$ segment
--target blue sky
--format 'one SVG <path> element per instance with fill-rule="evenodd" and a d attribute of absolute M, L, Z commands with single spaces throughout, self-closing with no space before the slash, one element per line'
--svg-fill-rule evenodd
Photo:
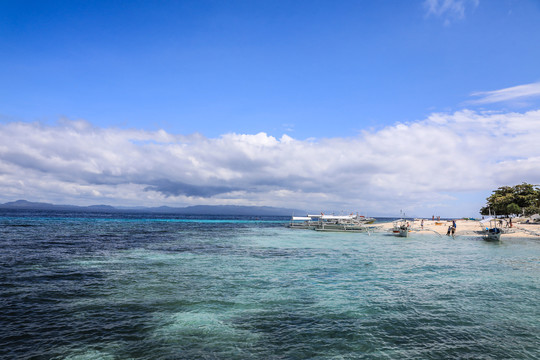
<path fill-rule="evenodd" d="M 0 153 L 3 164 L 4 201 L 25 198 L 56 202 L 134 204 L 137 199 L 145 204 L 239 203 L 293 206 L 300 203 L 306 208 L 353 208 L 358 203 L 378 213 L 400 212 L 365 201 L 366 193 L 333 193 L 335 184 L 308 180 L 308 176 L 333 176 L 328 167 L 322 174 L 314 168 L 305 174 L 277 168 L 288 177 L 275 176 L 270 182 L 232 165 L 214 174 L 199 174 L 201 158 L 189 153 L 194 161 L 172 173 L 154 169 L 156 176 L 142 181 L 139 175 L 149 168 L 125 168 L 126 159 L 96 159 L 91 181 L 80 168 L 34 167 L 28 163 L 47 163 L 31 154 L 44 153 L 43 143 L 66 147 L 55 140 L 78 129 L 82 132 L 67 143 L 96 132 L 131 135 L 129 143 L 141 146 L 162 142 L 154 137 L 167 136 L 166 146 L 184 144 L 197 154 L 203 143 L 224 141 L 229 134 L 236 142 L 221 152 L 234 154 L 237 146 L 254 156 L 262 156 L 249 138 L 264 142 L 276 139 L 281 147 L 285 146 L 284 136 L 316 153 L 332 142 L 335 148 L 358 141 L 360 147 L 391 130 L 400 133 L 400 125 L 417 131 L 413 138 L 440 114 L 451 117 L 447 126 L 460 126 L 461 114 L 467 114 L 472 132 L 477 122 L 502 121 L 493 117 L 494 112 L 509 119 L 534 119 L 529 123 L 536 130 L 536 112 L 540 105 L 540 5 L 539 1 L 423 0 L 415 1 L 153 1 L 3 1 L 0 5 L 0 135 L 15 137 L 13 128 L 35 131 L 37 142 L 26 152 L 18 143 Z M 528 173 L 527 167 L 510 179 L 494 175 L 481 184 L 459 183 L 465 176 L 460 168 L 450 184 L 424 188 L 411 181 L 416 201 L 394 189 L 394 198 L 402 198 L 401 209 L 412 202 L 416 213 L 430 215 L 432 211 L 473 214 L 491 190 L 507 181 L 540 183 L 537 173 Z M 536 161 L 538 151 L 531 142 L 526 155 L 501 153 L 494 163 L 505 165 L 509 157 L 521 165 Z M 33 184 L 17 185 L 16 179 L 45 176 L 59 182 L 57 191 Z M 371 189 L 388 171 L 378 169 L 357 185 Z M 479 161 L 489 162 L 480 148 L 469 154 Z M 365 177 L 366 167 L 359 166 L 350 176 Z M 55 149 L 48 159 L 69 160 Z M 437 142 L 425 147 L 426 152 L 440 153 Z M 315 193 L 322 196 L 311 203 L 299 200 Z M 159 187 L 168 181 L 177 190 L 170 192 Z M 134 186 L 140 188 L 122 196 L 119 190 Z M 389 158 L 417 151 L 403 148 Z M 415 163 L 425 163 L 420 155 L 406 157 Z M 86 149 L 74 149 L 82 158 L 91 156 Z M 194 183 L 208 190 L 189 193 Z M 246 141 L 256 149 L 247 150 L 238 144 Z M 221 161 L 234 164 L 243 160 L 231 157 Z M 280 198 L 279 191 L 298 194 Z M 44 136 L 54 133 L 55 138 L 43 142 Z M 390 141 L 388 146 L 394 150 L 401 147 Z M 437 177 L 435 168 L 425 176 Z M 169 154 L 172 150 L 163 146 L 161 151 Z M 74 186 L 70 193 L 59 189 Z M 382 181 L 392 192 L 393 184 Z M 264 156 L 275 156 L 275 149 Z"/>
<path fill-rule="evenodd" d="M 74 1 L 58 2 L 6 1 L 1 6 L 1 77 L 3 81 L 1 103 L 3 116 L 28 121 L 84 118 L 97 125 L 158 129 L 184 133 L 200 132 L 210 137 L 229 132 L 254 133 L 262 131 L 278 136 L 285 132 L 300 138 L 328 136 L 347 136 L 367 127 L 378 127 L 394 123 L 422 119 L 432 112 L 460 109 L 473 92 L 500 89 L 540 80 L 540 4 L 535 1 L 505 1 L 463 2 L 464 12 L 462 18 L 450 10 L 441 14 L 429 14 L 423 1 L 345 1 L 341 2 L 315 1 L 282 2 L 260 1 L 132 2 L 92 2 Z"/>

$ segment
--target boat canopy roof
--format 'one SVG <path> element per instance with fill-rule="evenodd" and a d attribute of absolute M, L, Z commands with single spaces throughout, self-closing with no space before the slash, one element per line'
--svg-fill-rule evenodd
<path fill-rule="evenodd" d="M 355 218 L 355 216 L 351 215 L 339 215 L 341 216 L 333 215 L 323 215 L 319 217 L 323 219 L 324 220 L 350 220 Z"/>
<path fill-rule="evenodd" d="M 298 217 L 294 216 L 293 215 L 292 220 L 303 221 L 308 221 L 313 219 L 310 217 Z"/>
<path fill-rule="evenodd" d="M 492 217 L 488 218 L 486 218 L 482 220 L 480 220 L 480 223 L 483 224 L 489 223 L 491 221 L 495 221 L 496 219 Z"/>
<path fill-rule="evenodd" d="M 350 220 L 362 218 L 367 219 L 369 219 L 364 216 L 352 214 L 348 215 L 326 215 L 323 213 L 319 214 L 315 214 L 317 215 L 311 214 L 309 214 L 306 216 L 312 219 L 335 220 Z"/>

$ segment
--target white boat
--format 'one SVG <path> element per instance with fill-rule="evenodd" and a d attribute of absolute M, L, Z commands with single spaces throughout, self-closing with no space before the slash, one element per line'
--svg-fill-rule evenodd
<path fill-rule="evenodd" d="M 489 241 L 500 241 L 501 232 L 500 228 L 495 227 L 493 228 L 488 228 L 485 230 L 484 239 L 484 240 Z"/>
<path fill-rule="evenodd" d="M 408 237 L 409 235 L 410 230 L 409 226 L 401 226 L 399 230 L 399 236 L 402 237 Z"/>
<path fill-rule="evenodd" d="M 376 220 L 375 218 L 363 216 L 364 215 L 356 215 L 356 219 L 360 222 L 367 224 L 373 224 Z"/>
<path fill-rule="evenodd" d="M 354 215 L 342 215 L 338 216 L 334 215 L 321 215 L 319 218 L 318 225 L 314 230 L 320 231 L 343 232 L 363 232 L 368 231 L 365 221 L 361 221 L 360 218 Z"/>
<path fill-rule="evenodd" d="M 410 228 L 410 223 L 405 219 L 401 219 L 394 221 L 392 231 L 393 234 L 400 237 L 407 237 L 409 236 Z"/>
<path fill-rule="evenodd" d="M 300 217 L 293 216 L 288 226 L 291 228 L 300 229 L 315 229 L 317 225 L 317 220 L 313 220 L 315 219 L 310 216 Z"/>
<path fill-rule="evenodd" d="M 290 228 L 301 229 L 313 229 L 318 231 L 337 232 L 369 232 L 370 228 L 365 225 L 373 223 L 376 219 L 358 215 L 326 215 L 321 213 L 320 215 L 308 215 L 304 217 L 297 217 L 293 216 L 289 225 Z"/>
<path fill-rule="evenodd" d="M 353 215 L 320 215 L 318 225 L 314 230 L 320 231 L 343 232 L 348 231 L 352 231 L 357 232 L 366 231 L 364 224 L 357 221 Z"/>
<path fill-rule="evenodd" d="M 489 241 L 496 241 L 496 242 L 500 241 L 500 239 L 502 232 L 501 228 L 497 225 L 501 220 L 494 218 L 486 218 L 488 219 L 481 220 L 480 223 L 482 227 L 483 236 L 484 240 Z"/>

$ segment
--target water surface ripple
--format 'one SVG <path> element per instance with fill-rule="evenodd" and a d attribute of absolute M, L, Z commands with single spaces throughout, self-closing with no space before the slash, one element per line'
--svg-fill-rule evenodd
<path fill-rule="evenodd" d="M 0 212 L 0 359 L 273 359 L 536 359 L 540 358 L 540 241 L 527 239 L 504 240 L 501 244 L 488 243 L 473 237 L 441 238 L 433 235 L 419 234 L 403 239 L 381 234 L 344 234 L 286 229 L 281 218 L 197 218 L 136 214 L 96 214 L 21 212 Z"/>

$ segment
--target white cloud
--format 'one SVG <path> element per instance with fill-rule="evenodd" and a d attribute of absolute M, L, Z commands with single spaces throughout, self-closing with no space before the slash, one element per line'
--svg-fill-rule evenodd
<path fill-rule="evenodd" d="M 65 121 L 54 126 L 17 122 L 0 124 L 0 191 L 3 202 L 22 198 L 34 201 L 47 201 L 55 203 L 133 205 L 238 204 L 281 206 L 305 209 L 359 210 L 372 214 L 397 214 L 402 207 L 411 213 L 454 202 L 455 193 L 490 191 L 501 185 L 518 184 L 524 181 L 540 184 L 540 148 L 537 144 L 540 133 L 540 110 L 523 113 L 482 113 L 465 110 L 451 114 L 434 114 L 422 121 L 391 126 L 378 131 L 365 131 L 359 137 L 299 140 L 286 135 L 277 138 L 264 134 L 226 134 L 216 138 L 207 138 L 200 135 L 184 136 L 163 132 L 94 127 L 90 123 Z"/>
<path fill-rule="evenodd" d="M 531 83 L 492 91 L 475 92 L 470 95 L 474 96 L 478 96 L 480 98 L 475 100 L 471 101 L 471 103 L 479 104 L 483 104 L 512 101 L 519 100 L 532 97 L 540 96 L 540 81 L 535 83 Z"/>
<path fill-rule="evenodd" d="M 476 8 L 479 4 L 479 0 L 425 0 L 424 3 L 428 16 L 434 16 L 441 17 L 445 18 L 445 24 L 447 25 L 454 19 L 462 19 L 465 17 L 466 7 Z"/>

